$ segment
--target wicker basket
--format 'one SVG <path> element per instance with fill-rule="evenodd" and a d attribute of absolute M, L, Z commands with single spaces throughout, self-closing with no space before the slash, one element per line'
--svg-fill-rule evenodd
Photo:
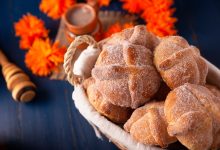
<path fill-rule="evenodd" d="M 85 36 L 80 36 L 75 39 L 75 40 L 70 46 L 65 55 L 64 62 L 64 68 L 67 75 L 67 78 L 69 82 L 73 85 L 74 85 L 75 89 L 72 96 L 73 99 L 76 107 L 83 116 L 93 127 L 95 131 L 97 136 L 100 137 L 101 135 L 100 133 L 104 134 L 106 137 L 121 149 L 130 149 L 135 150 L 133 149 L 144 150 L 160 150 L 161 148 L 156 147 L 139 143 L 133 140 L 129 133 L 125 131 L 119 126 L 113 123 L 97 112 L 89 102 L 89 101 L 85 92 L 81 84 L 84 79 L 84 77 L 73 74 L 72 68 L 74 63 L 76 59 L 75 55 L 79 56 L 79 53 L 83 51 L 80 51 L 76 48 L 83 43 L 87 43 L 88 45 L 92 45 L 97 48 L 99 48 L 102 43 L 106 41 L 102 41 L 98 43 L 91 37 L 87 35 L 83 35 Z M 206 61 L 208 65 L 209 69 L 207 80 L 208 83 L 218 86 L 220 89 L 220 70 L 208 61 Z"/>

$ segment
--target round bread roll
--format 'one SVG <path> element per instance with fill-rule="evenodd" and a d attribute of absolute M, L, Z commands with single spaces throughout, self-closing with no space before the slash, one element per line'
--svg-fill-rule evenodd
<path fill-rule="evenodd" d="M 215 96 L 220 97 L 220 90 L 215 86 L 208 84 L 205 85 Z"/>
<path fill-rule="evenodd" d="M 120 42 L 114 42 L 114 36 L 111 37 L 113 41 L 109 41 L 102 46 L 102 51 L 99 56 L 96 63 L 94 68 L 92 70 L 92 76 L 95 80 L 96 87 L 103 97 L 103 99 L 115 105 L 123 107 L 129 107 L 134 109 L 146 103 L 156 93 L 159 88 L 161 79 L 153 64 L 153 56 L 152 52 L 148 49 L 146 47 L 147 44 L 143 42 L 138 43 L 138 40 L 133 40 L 140 35 L 140 41 L 142 40 L 141 37 L 145 35 L 146 29 L 141 32 L 136 32 L 138 27 L 133 28 L 128 30 L 134 30 L 129 37 L 131 38 L 124 40 L 120 40 Z M 132 35 L 137 34 L 139 35 Z"/>
<path fill-rule="evenodd" d="M 176 136 L 179 141 L 189 149 L 194 150 L 207 150 L 211 148 L 215 141 L 215 139 L 219 138 L 220 124 L 220 102 L 219 97 L 217 97 L 209 90 L 206 87 L 193 84 L 187 83 L 181 86 L 180 86 L 169 93 L 165 102 L 165 114 L 168 124 L 167 130 L 170 136 Z"/>
<path fill-rule="evenodd" d="M 102 41 L 101 42 L 101 46 L 105 45 L 109 45 L 121 43 L 121 41 L 128 41 L 133 44 L 137 45 L 141 45 L 144 46 L 149 49 L 153 51 L 155 47 L 159 44 L 159 38 L 152 33 L 147 31 L 146 26 L 144 25 L 138 25 L 132 28 L 128 28 L 124 30 L 121 32 L 116 33 L 112 35 L 108 38 Z"/>
<path fill-rule="evenodd" d="M 219 102 L 220 100 L 220 91 L 217 87 L 212 85 L 206 84 L 206 86 L 216 97 L 217 95 Z M 216 149 L 220 148 L 220 129 L 214 138 L 213 144 L 212 145 L 212 149 Z M 220 105 L 219 106 L 220 108 Z"/>
<path fill-rule="evenodd" d="M 178 36 L 169 36 L 162 39 L 161 40 L 160 44 L 155 48 L 154 55 L 154 62 L 156 66 L 156 67 L 163 79 L 170 88 L 173 89 L 184 84 L 184 83 L 188 83 L 204 85 L 206 81 L 206 77 L 208 72 L 208 68 L 206 63 L 202 57 L 201 56 L 199 51 L 196 47 L 189 45 L 187 41 L 182 37 Z"/>
<path fill-rule="evenodd" d="M 124 123 L 127 121 L 131 114 L 132 110 L 128 108 L 117 106 L 116 106 L 112 104 L 107 101 L 103 100 L 103 98 L 101 94 L 97 89 L 94 83 L 94 79 L 91 77 L 86 80 L 85 80 L 83 84 L 84 84 L 84 88 L 86 89 L 89 101 L 98 112 L 110 120 L 116 123 Z"/>
<path fill-rule="evenodd" d="M 150 145 L 159 145 L 163 148 L 169 146 L 167 145 L 174 142 L 178 140 L 174 137 L 169 136 L 167 132 L 167 124 L 164 113 L 164 102 L 150 102 L 141 107 L 136 109 L 133 113 L 131 117 L 126 123 L 123 128 L 128 132 L 130 132 L 131 136 L 138 142 Z"/>
<path fill-rule="evenodd" d="M 211 147 L 212 150 L 218 150 L 220 147 L 220 130 L 219 130 L 214 137 L 212 146 Z"/>

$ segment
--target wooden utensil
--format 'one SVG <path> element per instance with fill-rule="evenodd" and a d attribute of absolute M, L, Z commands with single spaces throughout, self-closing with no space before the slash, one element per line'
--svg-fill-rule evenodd
<path fill-rule="evenodd" d="M 7 88 L 12 92 L 12 96 L 15 101 L 22 102 L 28 102 L 32 100 L 35 96 L 36 94 L 35 89 L 36 91 L 36 87 L 35 84 L 31 82 L 29 77 L 18 67 L 14 64 L 8 61 L 7 57 L 4 54 L 0 49 L 0 64 L 2 67 L 2 72 L 4 77 L 7 84 Z"/>

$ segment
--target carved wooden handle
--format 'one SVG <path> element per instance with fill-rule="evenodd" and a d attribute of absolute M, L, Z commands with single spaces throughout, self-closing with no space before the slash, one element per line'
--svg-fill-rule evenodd
<path fill-rule="evenodd" d="M 8 64 L 8 59 L 7 58 L 1 50 L 0 51 L 0 65 L 2 66 L 6 64 L 7 62 Z"/>
<path fill-rule="evenodd" d="M 2 72 L 4 77 L 7 84 L 7 88 L 12 92 L 12 96 L 15 101 L 24 102 L 28 102 L 32 100 L 35 96 L 36 94 L 35 90 L 36 88 L 35 84 L 31 82 L 29 77 L 19 68 L 15 65 L 13 63 L 9 62 L 7 58 L 1 50 L 0 51 L 0 64 L 2 67 Z"/>

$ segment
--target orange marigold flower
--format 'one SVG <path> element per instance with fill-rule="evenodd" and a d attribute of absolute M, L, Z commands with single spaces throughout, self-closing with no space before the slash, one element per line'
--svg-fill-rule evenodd
<path fill-rule="evenodd" d="M 110 0 L 98 0 L 99 7 L 100 6 L 108 6 L 110 4 Z"/>
<path fill-rule="evenodd" d="M 20 44 L 20 48 L 22 49 L 26 49 L 30 48 L 30 47 L 36 38 L 48 37 L 47 36 L 49 31 L 46 29 L 43 21 L 35 16 L 34 16 L 29 13 L 27 15 L 23 15 L 23 17 L 17 22 L 14 25 L 15 32 L 16 36 L 21 37 Z"/>
<path fill-rule="evenodd" d="M 172 17 L 175 11 L 175 9 L 171 8 L 174 2 L 173 0 L 154 0 L 148 1 L 150 0 L 144 0 L 143 5 L 145 8 L 143 14 L 142 12 L 142 17 L 147 23 L 147 29 L 157 35 L 163 37 L 161 36 L 173 35 L 177 33 L 176 29 L 175 28 L 175 23 L 177 20 L 177 18 Z"/>
<path fill-rule="evenodd" d="M 134 25 L 131 21 L 130 23 L 127 23 L 123 24 L 123 26 L 122 30 L 125 29 L 134 27 Z"/>
<path fill-rule="evenodd" d="M 27 67 L 31 70 L 33 74 L 41 76 L 45 76 L 49 75 L 52 71 L 56 70 L 59 64 L 63 62 L 64 52 L 65 54 L 66 48 L 64 47 L 59 47 L 59 42 L 56 42 L 53 44 L 52 45 L 49 39 L 44 40 L 42 39 L 36 39 L 33 44 L 29 51 L 26 54 L 25 59 L 25 63 Z"/>
<path fill-rule="evenodd" d="M 35 39 L 39 37 L 21 37 L 20 42 L 19 40 L 19 45 L 20 49 L 27 50 L 31 47 Z"/>
<path fill-rule="evenodd" d="M 172 35 L 176 34 L 177 32 L 175 28 L 175 23 L 177 20 L 177 18 L 172 17 L 175 11 L 175 9 L 171 8 L 174 2 L 173 0 L 121 0 L 123 3 L 123 8 L 129 12 L 132 13 L 137 13 L 141 14 L 142 18 L 146 21 L 147 25 L 147 29 L 155 34 L 159 36 L 163 36 Z"/>
<path fill-rule="evenodd" d="M 94 4 L 98 4 L 99 7 L 105 6 L 109 6 L 111 0 L 94 0 L 96 1 L 92 0 L 87 0 L 87 2 L 93 5 Z"/>
<path fill-rule="evenodd" d="M 60 18 L 70 6 L 72 6 L 75 2 L 75 0 L 41 0 L 40 6 L 39 6 L 41 11 L 48 15 L 50 17 L 55 20 Z"/>
<path fill-rule="evenodd" d="M 111 25 L 106 32 L 105 32 L 103 37 L 106 38 L 110 36 L 115 33 L 122 31 L 124 29 L 133 27 L 135 25 L 132 23 L 126 23 L 122 25 L 120 23 L 116 23 L 112 25 Z"/>
<path fill-rule="evenodd" d="M 143 4 L 143 0 L 122 0 L 120 1 L 124 3 L 123 4 L 122 7 L 126 10 L 131 13 L 139 13 L 144 9 L 142 5 Z"/>

